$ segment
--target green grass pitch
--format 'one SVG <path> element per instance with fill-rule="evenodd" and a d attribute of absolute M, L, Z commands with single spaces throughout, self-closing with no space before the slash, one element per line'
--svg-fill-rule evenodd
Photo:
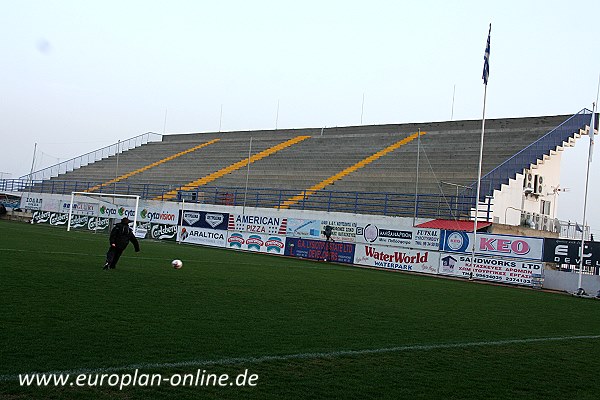
<path fill-rule="evenodd" d="M 64 228 L 0 221 L 0 399 L 116 399 L 153 398 L 360 399 L 482 399 L 598 399 L 600 395 L 600 301 L 575 298 L 560 294 L 422 276 L 164 242 L 142 241 L 140 254 L 128 247 L 115 271 L 102 271 L 108 235 L 85 232 L 66 232 Z M 26 373 L 55 371 L 107 373 L 131 373 L 137 368 L 142 373 L 166 376 L 191 374 L 200 369 L 208 373 L 236 375 L 245 371 L 258 376 L 255 386 L 174 387 L 164 382 L 159 386 L 99 387 L 21 387 L 15 376 Z M 185 262 L 182 270 L 174 270 L 169 262 L 177 257 Z"/>

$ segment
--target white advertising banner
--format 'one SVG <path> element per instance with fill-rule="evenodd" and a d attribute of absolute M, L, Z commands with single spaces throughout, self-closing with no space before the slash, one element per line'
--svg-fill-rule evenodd
<path fill-rule="evenodd" d="M 259 234 L 244 232 L 228 232 L 227 247 L 232 249 L 236 249 L 275 254 L 284 254 L 286 241 L 284 236 Z"/>
<path fill-rule="evenodd" d="M 323 233 L 326 226 L 331 226 L 332 230 L 331 239 L 337 242 L 355 242 L 356 238 L 356 233 L 357 223 L 355 222 L 342 221 L 322 220 L 321 223 L 321 234 L 320 239 L 327 239 Z"/>
<path fill-rule="evenodd" d="M 475 246 L 475 252 L 481 255 L 495 257 L 495 256 L 511 258 L 517 258 L 538 260 L 542 260 L 543 248 L 543 239 L 530 237 L 490 234 L 478 234 Z M 442 240 L 440 244 L 440 250 L 448 252 L 470 253 L 472 248 L 473 234 L 461 231 L 451 231 L 445 230 L 442 235 Z"/>
<path fill-rule="evenodd" d="M 43 196 L 38 194 L 31 194 L 31 193 L 21 198 L 20 207 L 21 209 L 30 210 L 43 210 Z"/>
<path fill-rule="evenodd" d="M 436 229 L 420 228 L 396 228 L 389 226 L 377 224 L 368 224 L 360 223 L 356 229 L 356 243 L 366 243 L 376 245 L 383 245 L 418 249 L 439 250 L 440 240 L 440 230 Z"/>
<path fill-rule="evenodd" d="M 162 203 L 158 202 L 151 202 L 141 201 L 138 207 L 139 212 L 137 220 L 140 222 L 149 222 L 154 224 L 177 225 L 179 213 L 179 204 L 174 202 L 166 202 Z M 131 220 L 134 220 L 130 217 Z M 134 207 L 132 207 L 133 211 Z"/>
<path fill-rule="evenodd" d="M 401 270 L 433 274 L 437 274 L 440 260 L 440 253 L 435 251 L 408 249 L 358 243 L 355 246 L 354 264 L 390 269 Z"/>
<path fill-rule="evenodd" d="M 467 278 L 471 277 L 471 273 L 473 273 L 473 278 L 511 284 L 528 285 L 532 285 L 532 274 L 543 274 L 543 263 L 539 262 L 505 259 L 494 257 L 475 256 L 475 264 L 473 265 L 471 261 L 471 255 L 467 255 L 452 253 L 441 253 L 439 272 L 441 274 Z"/>
<path fill-rule="evenodd" d="M 302 219 L 288 218 L 287 225 L 287 237 L 298 237 L 310 239 L 321 239 L 321 220 L 312 220 Z"/>
<path fill-rule="evenodd" d="M 287 231 L 287 218 L 267 213 L 255 214 L 235 214 L 231 213 L 229 216 L 228 231 L 249 232 L 281 235 L 285 235 Z"/>
<path fill-rule="evenodd" d="M 219 247 L 226 247 L 226 240 L 227 232 L 223 230 L 189 227 L 191 226 L 184 226 L 179 230 L 178 240 L 184 243 L 187 243 L 203 245 Z"/>
<path fill-rule="evenodd" d="M 120 219 L 127 217 L 129 220 L 133 221 L 135 217 L 135 206 L 122 206 L 103 202 L 100 206 L 99 211 L 99 217 L 103 218 Z"/>

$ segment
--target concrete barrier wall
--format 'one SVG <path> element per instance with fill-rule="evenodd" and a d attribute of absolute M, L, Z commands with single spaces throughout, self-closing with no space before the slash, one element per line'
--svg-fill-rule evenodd
<path fill-rule="evenodd" d="M 579 273 L 550 270 L 544 270 L 544 282 L 543 287 L 549 289 L 571 292 L 571 293 L 576 291 L 578 287 Z M 582 275 L 582 286 L 587 293 L 591 295 L 596 295 L 600 289 L 600 276 L 592 275 Z"/>

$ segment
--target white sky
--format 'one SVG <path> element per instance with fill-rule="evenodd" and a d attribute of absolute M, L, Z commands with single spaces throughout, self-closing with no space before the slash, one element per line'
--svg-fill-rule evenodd
<path fill-rule="evenodd" d="M 16 178 L 30 172 L 34 143 L 38 143 L 36 170 L 149 131 L 162 133 L 166 123 L 166 133 L 218 131 L 222 106 L 222 130 L 274 129 L 279 101 L 278 128 L 360 125 L 362 98 L 365 94 L 363 124 L 445 121 L 451 118 L 453 90 L 456 86 L 454 119 L 481 119 L 483 88 L 481 77 L 488 24 L 492 23 L 491 53 L 486 118 L 571 114 L 590 107 L 596 98 L 600 67 L 598 24 L 600 1 L 583 0 L 576 3 L 561 1 L 326 1 L 151 1 L 54 1 L 0 1 L 0 60 L 0 176 Z M 560 195 L 559 218 L 581 221 L 588 138 L 583 138 L 563 155 L 564 175 L 560 186 L 572 189 Z M 600 196 L 600 176 L 592 168 L 587 218 L 593 229 L 600 233 L 600 215 L 593 200 Z"/>

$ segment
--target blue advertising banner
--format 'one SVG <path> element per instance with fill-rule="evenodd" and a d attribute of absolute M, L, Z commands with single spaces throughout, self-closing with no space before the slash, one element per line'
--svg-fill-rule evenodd
<path fill-rule="evenodd" d="M 286 237 L 285 255 L 316 260 L 325 260 L 353 264 L 354 260 L 355 243 L 329 242 L 317 240 L 294 238 Z"/>
<path fill-rule="evenodd" d="M 179 213 L 179 220 L 181 225 L 199 228 L 221 230 L 227 230 L 229 217 L 228 213 L 209 212 L 201 211 L 188 211 L 184 210 L 182 216 L 181 210 Z"/>

